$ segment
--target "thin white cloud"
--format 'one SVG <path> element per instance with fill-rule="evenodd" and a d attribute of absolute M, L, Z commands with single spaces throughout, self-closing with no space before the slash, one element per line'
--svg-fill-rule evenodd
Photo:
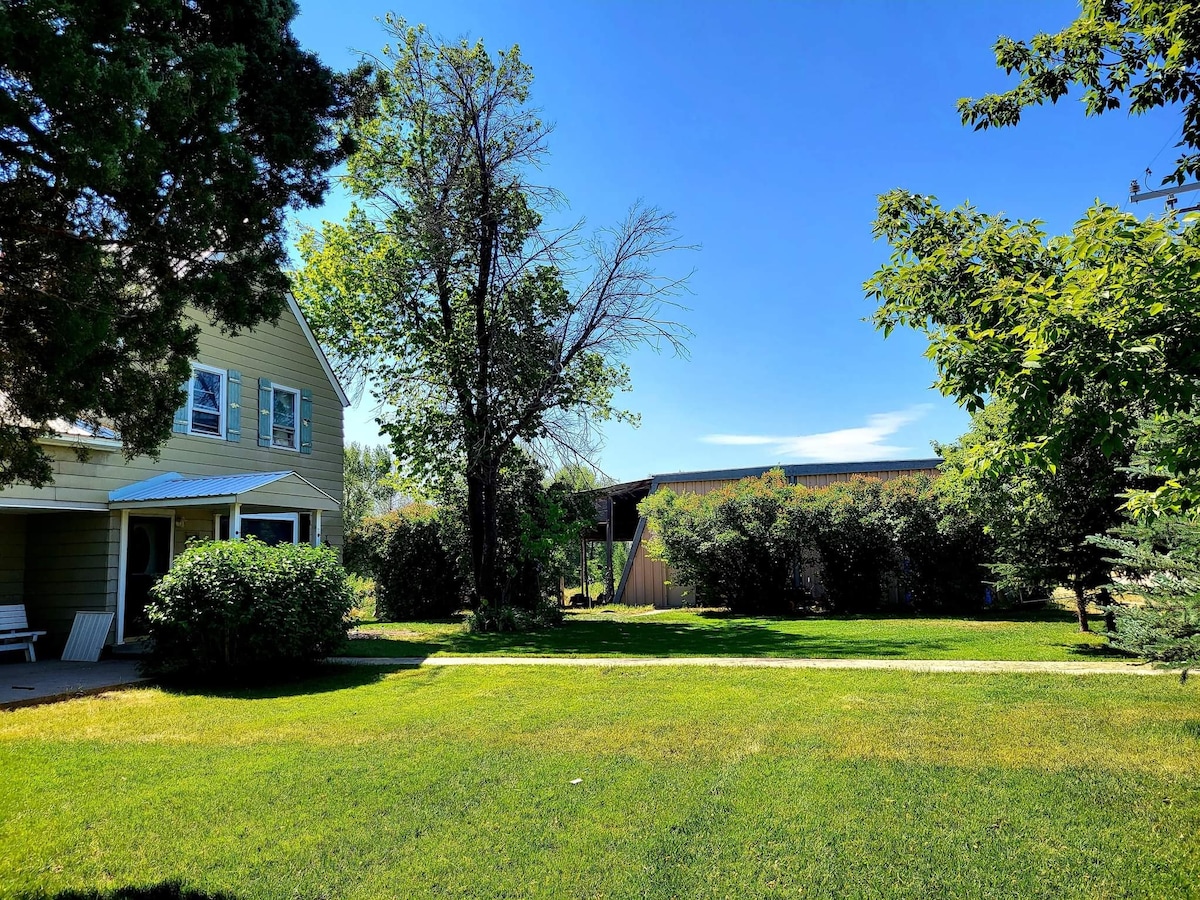
<path fill-rule="evenodd" d="M 884 459 L 910 452 L 912 448 L 885 442 L 904 426 L 920 420 L 930 408 L 923 403 L 904 410 L 871 415 L 864 426 L 806 435 L 786 436 L 715 434 L 702 437 L 703 442 L 731 446 L 771 446 L 777 458 L 792 458 L 832 462 Z"/>

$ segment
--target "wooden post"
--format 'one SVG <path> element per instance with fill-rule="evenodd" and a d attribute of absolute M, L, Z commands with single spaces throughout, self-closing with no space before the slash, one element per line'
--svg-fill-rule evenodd
<path fill-rule="evenodd" d="M 613 565 L 613 547 L 614 525 L 613 521 L 614 501 L 610 495 L 607 499 L 606 546 L 606 603 L 612 604 L 615 594 L 614 574 Z"/>
<path fill-rule="evenodd" d="M 128 558 L 129 519 L 129 509 L 122 509 L 120 513 L 117 590 L 116 605 L 116 644 L 124 644 L 125 613 Z"/>
<path fill-rule="evenodd" d="M 581 538 L 580 561 L 580 577 L 581 591 L 585 600 L 588 604 L 590 609 L 590 602 L 588 582 L 587 561 L 587 543 L 586 538 Z"/>
<path fill-rule="evenodd" d="M 321 546 L 322 540 L 322 510 L 311 510 L 310 527 L 310 536 L 312 545 L 317 547 Z"/>
<path fill-rule="evenodd" d="M 230 521 L 229 528 L 229 540 L 241 540 L 242 536 L 241 530 L 242 526 L 241 519 L 241 504 L 236 502 L 230 505 L 230 510 L 229 517 Z"/>

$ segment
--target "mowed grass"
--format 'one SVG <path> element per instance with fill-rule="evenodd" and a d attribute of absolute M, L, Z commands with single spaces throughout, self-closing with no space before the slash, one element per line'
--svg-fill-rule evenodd
<path fill-rule="evenodd" d="M 718 611 L 655 611 L 608 607 L 592 611 L 569 611 L 563 626 L 525 633 L 472 634 L 461 619 L 431 622 L 381 623 L 362 626 L 344 651 L 345 656 L 416 657 L 447 655 L 645 656 L 650 657 L 696 656 L 1018 660 L 1072 660 L 1106 654 L 1103 634 L 1080 634 L 1073 615 L 1055 608 L 1027 614 L 976 618 L 859 617 L 847 618 L 768 618 L 731 616 Z M 1099 619 L 1094 627 L 1104 629 Z"/>
<path fill-rule="evenodd" d="M 1195 897 L 1200 883 L 1200 686 L 1173 678 L 937 675 L 899 672 L 515 667 L 502 669 L 332 670 L 327 677 L 283 689 L 209 696 L 135 690 L 0 714 L 0 897 L 65 896 L 78 889 L 118 898 L 131 887 L 179 882 L 202 898 L 608 898 L 1036 898 Z"/>

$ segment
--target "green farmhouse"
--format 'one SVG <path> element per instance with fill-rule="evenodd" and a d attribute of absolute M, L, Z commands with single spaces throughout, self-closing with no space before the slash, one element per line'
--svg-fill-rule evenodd
<path fill-rule="evenodd" d="M 340 510 L 343 491 L 343 412 L 350 402 L 293 299 L 278 321 L 235 336 L 223 334 L 200 315 L 192 317 L 201 328 L 199 356 L 194 362 L 187 403 L 176 412 L 172 434 L 158 458 L 123 459 L 119 434 L 62 421 L 51 423 L 52 433 L 41 441 L 53 459 L 54 481 L 41 489 L 19 484 L 0 490 L 0 606 L 24 604 L 30 628 L 48 632 L 42 642 L 52 651 L 64 642 L 77 611 L 113 613 L 107 643 L 121 645 L 145 633 L 143 613 L 150 589 L 190 540 L 252 535 L 269 542 L 342 543 Z"/>

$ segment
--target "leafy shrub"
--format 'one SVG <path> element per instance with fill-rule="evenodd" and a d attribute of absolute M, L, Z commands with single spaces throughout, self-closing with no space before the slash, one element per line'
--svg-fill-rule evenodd
<path fill-rule="evenodd" d="M 895 572 L 897 562 L 893 544 L 893 535 L 883 508 L 881 481 L 855 476 L 848 481 L 835 483 L 820 489 L 797 488 L 798 499 L 804 505 L 812 544 L 819 553 L 821 566 L 820 580 L 826 595 L 826 604 L 830 611 L 841 613 L 860 613 L 880 609 L 885 603 L 885 576 Z"/>
<path fill-rule="evenodd" d="M 338 647 L 348 631 L 347 615 L 355 598 L 333 548 L 285 544 L 269 546 L 249 536 L 242 541 L 212 541 L 192 544 L 177 557 L 171 569 L 152 590 L 152 601 L 147 610 L 152 647 L 148 668 L 161 673 L 178 672 L 207 676 L 277 671 L 295 664 L 321 658 Z"/>
<path fill-rule="evenodd" d="M 376 618 L 377 612 L 376 605 L 375 584 L 374 579 L 352 574 L 347 577 L 354 596 L 354 603 L 350 613 L 352 619 L 359 622 L 372 620 Z"/>
<path fill-rule="evenodd" d="M 820 488 L 789 486 L 777 469 L 759 478 L 746 479 L 703 495 L 659 491 L 644 500 L 639 510 L 650 518 L 655 537 L 650 541 L 650 554 L 669 563 L 679 581 L 692 586 L 700 602 L 724 605 L 738 613 L 770 613 L 819 607 L 837 613 L 864 613 L 892 606 L 912 610 L 976 610 L 983 604 L 988 543 L 980 522 L 965 508 L 939 496 L 933 480 L 923 475 L 884 481 L 859 477 Z M 818 574 L 810 589 L 797 584 L 812 567 Z"/>
<path fill-rule="evenodd" d="M 650 554 L 668 559 L 680 581 L 693 587 L 700 603 L 726 606 L 738 613 L 779 612 L 792 582 L 792 564 L 798 554 L 801 533 L 796 510 L 787 510 L 795 497 L 778 469 L 756 479 L 744 479 L 704 495 L 659 491 L 644 500 L 640 512 L 653 518 L 656 537 L 650 541 Z"/>
<path fill-rule="evenodd" d="M 470 546 L 465 485 L 458 481 L 440 486 L 438 507 L 416 502 L 391 513 L 363 519 L 347 537 L 343 554 L 348 569 L 375 580 L 377 618 L 388 620 L 449 617 L 466 605 L 477 606 L 470 592 Z M 558 580 L 575 570 L 580 529 L 595 517 L 591 501 L 574 495 L 566 484 L 545 484 L 543 467 L 528 454 L 515 454 L 502 470 L 497 500 L 499 514 L 496 552 L 501 594 L 493 608 L 474 617 L 475 627 L 508 630 L 561 622 L 557 608 Z M 552 613 L 548 604 L 551 596 L 555 599 Z M 516 613 L 499 612 L 511 607 Z"/>
<path fill-rule="evenodd" d="M 469 630 L 473 632 L 520 632 L 561 625 L 565 615 L 557 602 L 544 599 L 531 608 L 516 607 L 511 605 L 498 606 L 482 606 L 472 612 L 467 621 Z"/>
<path fill-rule="evenodd" d="M 402 517 L 415 515 L 421 517 L 432 513 L 432 508 L 424 504 L 411 504 L 399 510 L 376 516 L 366 516 L 345 533 L 342 554 L 343 563 L 348 572 L 367 578 L 376 578 L 390 534 Z"/>
<path fill-rule="evenodd" d="M 541 464 L 527 453 L 514 452 L 501 470 L 496 502 L 498 511 L 496 557 L 501 593 L 499 605 L 535 612 L 551 597 L 557 598 L 559 578 L 577 577 L 579 562 L 579 537 L 582 529 L 594 521 L 595 513 L 591 500 L 561 483 L 546 484 L 545 472 Z M 448 544 L 465 565 L 471 554 L 465 484 L 457 483 L 444 490 L 441 519 Z M 531 619 L 543 618 L 540 613 Z"/>
<path fill-rule="evenodd" d="M 372 552 L 378 554 L 373 566 L 376 582 L 377 617 L 386 621 L 449 617 L 462 608 L 466 600 L 467 586 L 460 560 L 449 548 L 437 510 L 425 504 L 411 504 L 398 511 L 363 523 L 370 526 L 378 544 Z"/>

